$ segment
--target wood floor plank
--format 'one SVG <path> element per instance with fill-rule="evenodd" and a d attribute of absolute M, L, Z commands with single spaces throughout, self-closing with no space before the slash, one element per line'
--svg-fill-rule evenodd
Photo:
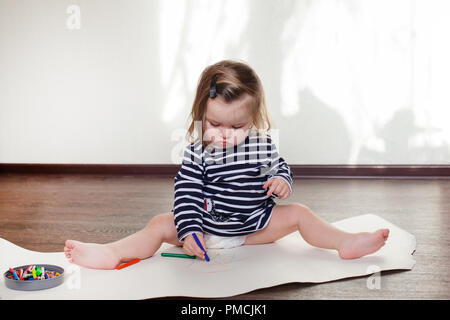
<path fill-rule="evenodd" d="M 450 268 L 450 180 L 440 179 L 433 180 L 415 179 L 294 179 L 294 194 L 287 200 L 275 200 L 280 203 L 302 203 L 311 208 L 317 215 L 330 222 L 368 213 L 376 214 L 415 235 L 417 240 L 417 247 L 414 256 L 416 263 L 412 271 L 387 271 L 381 273 L 381 289 L 367 289 L 367 277 L 360 277 L 319 284 L 304 284 L 294 283 L 256 290 L 230 299 L 450 299 L 450 281 L 448 275 Z M 143 175 L 130 176 L 102 175 L 67 175 L 3 174 L 0 178 L 0 237 L 28 249 L 45 252 L 63 251 L 65 239 L 74 239 L 87 242 L 106 243 L 120 239 L 143 228 L 152 217 L 162 213 L 171 212 L 173 201 L 173 178 L 160 178 Z"/>

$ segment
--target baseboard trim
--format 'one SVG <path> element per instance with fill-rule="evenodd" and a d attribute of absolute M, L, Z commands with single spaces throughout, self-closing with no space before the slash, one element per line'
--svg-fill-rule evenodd
<path fill-rule="evenodd" d="M 445 179 L 450 178 L 450 165 L 289 165 L 295 178 L 396 178 Z M 44 164 L 0 163 L 0 174 L 74 174 L 125 175 L 148 175 L 158 177 L 175 177 L 181 165 L 173 164 Z"/>
<path fill-rule="evenodd" d="M 295 177 L 302 178 L 312 177 L 317 178 L 371 178 L 375 177 L 392 178 L 450 178 L 450 165 L 296 165 L 291 167 Z"/>

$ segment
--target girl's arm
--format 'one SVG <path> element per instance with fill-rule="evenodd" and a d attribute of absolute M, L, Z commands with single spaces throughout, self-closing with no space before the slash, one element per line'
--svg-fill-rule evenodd
<path fill-rule="evenodd" d="M 268 174 L 268 180 L 275 177 L 279 177 L 286 181 L 289 187 L 290 191 L 290 195 L 292 195 L 293 189 L 292 187 L 293 183 L 293 174 L 285 160 L 278 154 L 277 148 L 270 138 L 269 139 L 271 146 L 271 161 Z M 275 197 L 279 198 L 277 194 L 273 194 Z"/>
<path fill-rule="evenodd" d="M 188 145 L 184 150 L 183 161 L 180 169 L 174 179 L 174 218 L 179 242 L 184 242 L 184 238 L 188 235 L 194 233 L 198 233 L 203 234 L 202 222 L 204 201 L 203 194 L 203 174 L 204 172 L 202 163 L 201 152 L 202 145 L 197 143 Z"/>

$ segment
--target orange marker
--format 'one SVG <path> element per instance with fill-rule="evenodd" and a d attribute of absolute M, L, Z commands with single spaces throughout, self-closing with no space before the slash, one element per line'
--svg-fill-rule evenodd
<path fill-rule="evenodd" d="M 140 259 L 138 258 L 135 259 L 120 265 L 115 268 L 118 270 L 119 270 L 134 264 L 140 262 Z"/>

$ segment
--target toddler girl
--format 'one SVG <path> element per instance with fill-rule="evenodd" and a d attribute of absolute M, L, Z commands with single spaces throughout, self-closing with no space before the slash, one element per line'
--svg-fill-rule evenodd
<path fill-rule="evenodd" d="M 236 246 L 271 243 L 297 230 L 305 241 L 315 247 L 336 250 L 342 259 L 354 259 L 375 252 L 384 245 L 390 229 L 380 229 L 374 232 L 349 233 L 338 229 L 317 216 L 306 206 L 299 203 L 277 204 L 274 199 L 286 199 L 293 193 L 293 174 L 284 159 L 280 156 L 269 132 L 271 125 L 266 106 L 262 84 L 258 76 L 245 62 L 225 60 L 207 67 L 200 76 L 191 114 L 192 122 L 189 128 L 187 137 L 190 143 L 184 148 L 182 165 L 174 179 L 174 205 L 171 212 L 154 216 L 143 229 L 134 234 L 114 242 L 105 244 L 85 243 L 73 240 L 66 240 L 64 251 L 70 262 L 87 268 L 102 269 L 113 269 L 119 264 L 136 258 L 145 259 L 151 257 L 160 247 L 163 242 L 182 247 L 185 253 L 205 260 L 205 254 L 193 237 L 194 232 L 204 248 L 228 248 Z"/>

